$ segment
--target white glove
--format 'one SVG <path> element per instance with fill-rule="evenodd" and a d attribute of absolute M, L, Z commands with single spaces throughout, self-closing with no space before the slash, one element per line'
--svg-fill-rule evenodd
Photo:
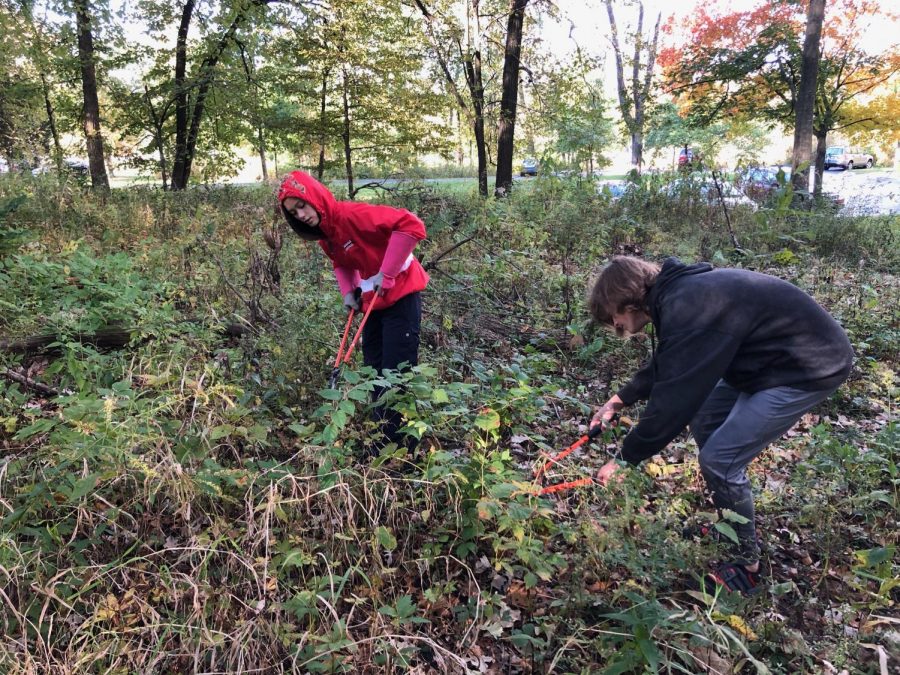
<path fill-rule="evenodd" d="M 361 311 L 361 306 L 357 292 L 358 288 L 343 295 L 343 302 L 344 306 L 350 310 Z"/>
<path fill-rule="evenodd" d="M 394 286 L 394 277 L 386 277 L 380 270 L 377 274 L 362 281 L 361 286 L 363 292 L 374 291 L 375 293 L 380 295 L 384 291 L 388 290 Z"/>

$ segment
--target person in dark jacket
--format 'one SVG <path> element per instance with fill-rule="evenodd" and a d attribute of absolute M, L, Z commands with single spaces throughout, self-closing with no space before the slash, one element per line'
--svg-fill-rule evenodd
<path fill-rule="evenodd" d="M 283 179 L 276 199 L 289 226 L 304 240 L 317 242 L 332 263 L 335 277 L 347 310 L 365 311 L 371 304 L 375 304 L 363 330 L 362 341 L 364 363 L 380 372 L 404 365 L 417 366 L 421 316 L 421 294 L 430 277 L 412 253 L 417 244 L 427 236 L 423 222 L 411 212 L 387 206 L 336 200 L 329 190 L 313 177 L 301 171 L 294 171 Z M 402 421 L 399 413 L 379 407 L 375 412 L 375 419 L 382 421 L 382 430 L 387 440 L 413 447 L 413 438 L 403 438 L 398 429 Z M 376 442 L 368 448 L 369 455 L 378 453 Z M 383 389 L 377 387 L 374 393 L 376 401 Z"/>
<path fill-rule="evenodd" d="M 588 299 L 594 320 L 612 327 L 620 337 L 638 332 L 651 322 L 657 343 L 650 361 L 596 412 L 591 425 L 608 423 L 619 410 L 638 401 L 648 401 L 638 423 L 622 441 L 621 460 L 635 466 L 663 449 L 688 425 L 699 449 L 699 466 L 718 510 L 729 509 L 747 521 L 733 525 L 739 540 L 737 560 L 717 567 L 711 579 L 729 589 L 750 593 L 760 589 L 759 556 L 753 499 L 746 469 L 750 462 L 791 427 L 806 412 L 832 394 L 849 375 L 853 354 L 847 335 L 835 319 L 798 287 L 775 277 L 746 270 L 716 269 L 705 263 L 686 265 L 675 258 L 666 259 L 662 266 L 636 258 L 623 256 L 613 258 L 598 274 Z M 622 466 L 614 459 L 599 469 L 598 480 L 605 485 Z"/>

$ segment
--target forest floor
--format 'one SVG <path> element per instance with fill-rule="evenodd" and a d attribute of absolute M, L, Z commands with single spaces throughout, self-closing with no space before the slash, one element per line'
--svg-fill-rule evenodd
<path fill-rule="evenodd" d="M 423 215 L 431 235 L 418 251 L 433 278 L 425 294 L 420 367 L 381 376 L 358 366 L 345 369 L 336 390 L 325 387 L 345 316 L 324 258 L 277 227 L 267 189 L 202 191 L 170 195 L 151 190 L 115 191 L 105 199 L 45 182 L 1 184 L 0 280 L 0 671 L 12 673 L 326 672 L 581 673 L 681 672 L 738 673 L 890 673 L 900 664 L 897 378 L 900 287 L 896 264 L 896 222 L 766 210 L 731 214 L 745 251 L 731 252 L 717 214 L 690 205 L 614 203 L 579 181 L 539 180 L 504 203 L 420 188 L 384 196 Z M 846 328 L 857 355 L 850 381 L 753 462 L 752 473 L 768 585 L 754 598 L 701 592 L 696 583 L 711 562 L 726 555 L 724 543 L 684 540 L 684 525 L 717 518 L 698 474 L 695 443 L 686 435 L 610 488 L 584 487 L 539 498 L 531 476 L 535 461 L 574 442 L 596 406 L 623 384 L 649 354 L 649 339 L 618 340 L 587 322 L 583 295 L 590 273 L 608 254 L 626 250 L 658 259 L 669 253 L 776 274 L 814 295 Z M 390 386 L 384 402 L 402 413 L 418 445 L 414 451 L 387 445 L 373 461 L 362 457 L 373 435 L 370 393 L 374 385 Z M 620 439 L 611 431 L 549 473 L 552 481 L 592 475 Z M 725 542 L 733 532 L 728 517 L 717 524 Z M 21 344 L 32 336 L 48 336 L 40 346 Z"/>

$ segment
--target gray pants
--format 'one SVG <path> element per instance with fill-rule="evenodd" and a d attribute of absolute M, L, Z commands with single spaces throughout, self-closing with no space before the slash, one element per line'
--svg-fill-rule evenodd
<path fill-rule="evenodd" d="M 720 380 L 690 423 L 690 430 L 699 448 L 699 465 L 717 509 L 731 509 L 748 520 L 745 524 L 732 523 L 740 541 L 738 562 L 752 564 L 759 560 L 759 548 L 756 536 L 754 504 L 746 468 L 767 446 L 787 432 L 803 414 L 828 397 L 837 388 L 824 391 L 807 391 L 791 387 L 779 387 L 763 390 L 753 394 L 743 393 Z"/>

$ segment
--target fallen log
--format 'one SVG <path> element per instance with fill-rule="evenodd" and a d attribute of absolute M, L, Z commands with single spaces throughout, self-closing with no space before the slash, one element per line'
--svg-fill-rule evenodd
<path fill-rule="evenodd" d="M 132 329 L 117 327 L 113 327 L 92 333 L 78 333 L 67 339 L 71 341 L 92 345 L 99 348 L 120 348 L 130 343 Z M 64 337 L 54 333 L 27 337 L 20 340 L 0 340 L 0 351 L 18 354 L 27 354 L 58 350 L 49 349 L 50 345 L 61 342 Z"/>
<path fill-rule="evenodd" d="M 69 336 L 63 336 L 53 333 L 31 336 L 18 340 L 0 340 L 0 352 L 18 354 L 57 353 L 62 350 L 58 347 L 50 347 L 63 341 L 63 340 L 91 345 L 100 349 L 116 349 L 124 347 L 131 342 L 133 334 L 140 330 L 136 327 L 128 327 L 112 326 L 93 333 L 79 333 Z M 252 332 L 252 328 L 247 324 L 232 323 L 220 328 L 227 337 L 240 337 Z"/>

